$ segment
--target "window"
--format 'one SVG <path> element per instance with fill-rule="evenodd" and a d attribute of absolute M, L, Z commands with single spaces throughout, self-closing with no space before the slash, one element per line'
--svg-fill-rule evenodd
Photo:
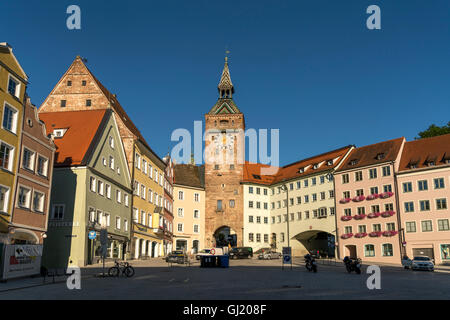
<path fill-rule="evenodd" d="M 144 225 L 146 224 L 146 215 L 145 211 L 141 210 L 141 224 Z"/>
<path fill-rule="evenodd" d="M 371 206 L 372 210 L 372 213 L 376 213 L 380 212 L 380 208 L 379 205 L 373 205 Z"/>
<path fill-rule="evenodd" d="M 370 189 L 370 193 L 371 195 L 378 194 L 378 187 L 371 187 Z"/>
<path fill-rule="evenodd" d="M 301 188 L 301 183 L 302 182 L 298 181 L 296 183 L 296 188 L 299 189 Z M 272 193 L 273 195 L 273 192 Z"/>
<path fill-rule="evenodd" d="M 91 101 L 92 100 L 88 99 L 86 101 L 86 106 L 89 107 L 91 106 Z"/>
<path fill-rule="evenodd" d="M 92 192 L 96 192 L 96 178 L 94 177 L 90 177 L 90 189 Z"/>
<path fill-rule="evenodd" d="M 200 195 L 197 193 L 195 193 L 194 196 L 194 200 L 195 202 L 199 202 L 200 200 Z"/>
<path fill-rule="evenodd" d="M 307 203 L 309 202 L 309 195 L 305 195 L 304 198 L 304 202 Z"/>
<path fill-rule="evenodd" d="M 34 171 L 34 165 L 35 153 L 26 148 L 24 148 L 23 151 L 22 166 L 26 169 Z"/>
<path fill-rule="evenodd" d="M 264 217 L 264 224 L 268 224 L 268 217 Z"/>
<path fill-rule="evenodd" d="M 60 107 L 62 108 L 66 107 L 66 100 L 61 100 L 60 103 Z"/>
<path fill-rule="evenodd" d="M 14 148 L 2 142 L 0 145 L 0 167 L 9 171 L 13 170 L 12 169 L 13 162 L 14 158 L 14 152 L 13 154 Z"/>
<path fill-rule="evenodd" d="M 275 224 L 275 217 L 270 217 L 272 218 L 271 221 L 272 219 L 272 224 Z"/>
<path fill-rule="evenodd" d="M 356 191 L 356 196 L 363 196 L 364 194 L 364 190 L 363 189 L 359 189 L 357 190 Z"/>
<path fill-rule="evenodd" d="M 424 191 L 428 190 L 428 187 L 427 180 L 420 180 L 422 181 L 418 181 L 418 190 L 420 191 Z"/>
<path fill-rule="evenodd" d="M 438 178 L 434 179 L 434 188 L 436 189 L 440 189 L 445 188 L 444 179 L 445 178 Z"/>
<path fill-rule="evenodd" d="M 375 249 L 374 245 L 368 244 L 367 243 L 364 247 L 365 253 L 365 257 L 374 257 L 375 255 Z"/>
<path fill-rule="evenodd" d="M 263 191 L 264 195 L 268 195 L 268 190 L 266 188 L 262 190 L 265 190 Z"/>
<path fill-rule="evenodd" d="M 29 208 L 30 206 L 30 202 L 31 190 L 28 188 L 23 187 L 19 187 L 18 202 L 18 206 L 22 208 Z"/>
<path fill-rule="evenodd" d="M 34 191 L 33 200 L 33 211 L 42 213 L 44 210 L 44 194 L 40 192 Z"/>
<path fill-rule="evenodd" d="M 138 215 L 138 210 L 137 208 L 133 208 L 133 221 L 136 223 L 138 223 L 138 218 L 139 220 Z"/>
<path fill-rule="evenodd" d="M 438 221 L 438 230 L 441 231 L 449 231 L 450 229 L 449 224 L 449 220 L 447 219 L 441 219 L 439 220 Z"/>
<path fill-rule="evenodd" d="M 249 233 L 249 242 L 253 242 L 254 240 L 254 234 L 253 233 Z"/>
<path fill-rule="evenodd" d="M 0 212 L 7 212 L 8 207 L 9 193 L 9 188 L 2 186 L 0 186 Z"/>
<path fill-rule="evenodd" d="M 345 209 L 344 210 L 344 215 L 347 216 L 351 216 L 351 209 L 349 208 Z"/>
<path fill-rule="evenodd" d="M 316 185 L 316 179 L 317 181 L 316 177 L 313 177 L 311 180 L 311 185 L 314 185 L 312 186 Z"/>
<path fill-rule="evenodd" d="M 112 170 L 116 169 L 115 168 L 114 163 L 114 159 L 111 155 L 109 158 L 109 165 Z"/>
<path fill-rule="evenodd" d="M 320 200 L 325 200 L 325 192 L 321 192 L 320 195 Z"/>
<path fill-rule="evenodd" d="M 82 86 L 86 86 L 86 80 L 82 80 Z"/>
<path fill-rule="evenodd" d="M 308 180 L 306 180 L 308 179 L 304 180 L 304 187 L 308 187 Z"/>
<path fill-rule="evenodd" d="M 146 188 L 142 183 L 141 185 L 141 193 L 140 191 L 141 198 L 145 200 L 146 198 Z"/>
<path fill-rule="evenodd" d="M 306 220 L 309 219 L 310 215 L 309 211 L 305 211 L 305 218 Z"/>
<path fill-rule="evenodd" d="M 385 185 L 383 186 L 384 192 L 392 192 L 392 186 L 390 185 Z"/>
<path fill-rule="evenodd" d="M 67 86 L 72 86 L 72 81 L 68 80 L 70 81 L 67 81 Z"/>
<path fill-rule="evenodd" d="M 347 174 L 343 174 L 342 177 L 342 183 L 344 184 L 349 183 L 349 175 Z"/>
<path fill-rule="evenodd" d="M 383 244 L 382 246 L 383 252 L 383 256 L 393 256 L 393 248 L 392 244 Z"/>
<path fill-rule="evenodd" d="M 253 194 L 253 187 L 250 186 L 249 189 L 249 193 L 252 194 Z"/>
<path fill-rule="evenodd" d="M 121 190 L 116 190 L 116 199 L 118 203 L 121 203 L 122 201 L 122 197 Z"/>
<path fill-rule="evenodd" d="M 348 199 L 346 198 L 350 198 L 350 191 L 346 191 L 344 192 L 343 193 L 343 198 Z"/>
<path fill-rule="evenodd" d="M 264 210 L 268 210 L 268 203 L 266 202 L 263 203 L 264 209 Z"/>
<path fill-rule="evenodd" d="M 422 232 L 431 232 L 432 230 L 432 221 L 430 220 L 426 220 L 421 222 L 422 228 Z"/>
<path fill-rule="evenodd" d="M 443 199 L 436 199 L 436 206 L 437 210 L 440 210 L 447 209 L 447 207 L 446 198 L 441 198 Z"/>
<path fill-rule="evenodd" d="M 261 242 L 261 235 L 262 234 L 258 233 L 256 235 L 256 242 Z"/>
<path fill-rule="evenodd" d="M 410 182 L 406 182 L 404 183 L 403 184 L 403 192 L 405 193 L 412 192 L 412 183 Z"/>
<path fill-rule="evenodd" d="M 334 190 L 329 190 L 329 196 L 330 198 L 334 198 Z"/>
<path fill-rule="evenodd" d="M 412 202 L 406 202 L 404 203 L 405 207 L 405 212 L 414 212 L 414 203 Z"/>
<path fill-rule="evenodd" d="M 128 230 L 128 220 L 124 219 L 124 231 L 127 232 Z"/>
<path fill-rule="evenodd" d="M 317 201 L 317 194 L 315 193 L 313 194 L 312 195 L 312 200 L 313 202 Z"/>
<path fill-rule="evenodd" d="M 199 211 L 200 210 L 195 209 L 194 212 L 194 218 L 197 218 L 195 219 L 199 218 L 199 214 L 200 216 Z"/>
<path fill-rule="evenodd" d="M 387 231 L 395 231 L 395 223 L 387 223 L 386 226 Z"/>
<path fill-rule="evenodd" d="M 184 217 L 184 209 L 182 208 L 178 208 L 178 217 Z"/>
<path fill-rule="evenodd" d="M 355 181 L 362 181 L 363 177 L 362 179 L 362 171 L 357 171 L 359 172 L 355 172 Z"/>
<path fill-rule="evenodd" d="M 12 95 L 16 97 L 20 97 L 19 96 L 20 89 L 19 91 L 20 86 L 20 82 L 14 78 L 10 75 L 9 77 L 8 88 L 8 92 Z"/>
<path fill-rule="evenodd" d="M 184 192 L 183 191 L 179 191 L 178 196 L 179 200 L 184 200 Z"/>
<path fill-rule="evenodd" d="M 374 224 L 373 227 L 373 231 L 376 232 L 382 231 L 381 230 L 381 224 Z"/>
<path fill-rule="evenodd" d="M 370 179 L 374 179 L 377 178 L 377 169 L 375 168 L 371 169 L 369 171 L 369 177 Z"/>
<path fill-rule="evenodd" d="M 301 198 L 299 195 L 297 198 L 297 204 L 301 204 Z"/>
<path fill-rule="evenodd" d="M 45 158 L 41 156 L 38 156 L 37 171 L 38 174 L 45 177 L 47 176 L 48 168 L 48 159 Z"/>
<path fill-rule="evenodd" d="M 423 211 L 429 211 L 430 209 L 430 204 L 429 200 L 423 200 L 419 202 L 420 204 L 420 210 Z"/>
<path fill-rule="evenodd" d="M 256 194 L 260 195 L 261 194 L 260 191 L 261 191 L 260 188 L 257 187 L 256 190 Z"/>
<path fill-rule="evenodd" d="M 326 183 L 325 182 L 325 177 L 324 176 L 320 176 L 320 184 Z"/>
<path fill-rule="evenodd" d="M 389 166 L 385 166 L 383 167 L 382 168 L 382 175 L 385 176 L 390 176 L 390 168 Z"/>
<path fill-rule="evenodd" d="M 64 205 L 60 204 L 54 204 L 53 206 L 52 215 L 52 219 L 57 220 L 62 220 L 64 216 Z"/>
<path fill-rule="evenodd" d="M 124 194 L 124 203 L 127 208 L 129 205 L 129 198 L 128 194 Z"/>
<path fill-rule="evenodd" d="M 393 205 L 392 203 L 389 203 L 385 204 L 385 211 L 393 211 Z"/>
<path fill-rule="evenodd" d="M 104 194 L 104 185 L 102 181 L 98 180 L 97 185 L 97 189 L 99 194 L 103 196 Z"/>
<path fill-rule="evenodd" d="M 3 129 L 5 129 L 11 132 L 16 133 L 17 127 L 17 114 L 18 116 L 17 110 L 7 104 L 5 104 L 4 109 L 2 125 Z"/>
<path fill-rule="evenodd" d="M 333 216 L 335 215 L 335 207 L 330 207 L 330 215 Z"/>
<path fill-rule="evenodd" d="M 229 200 L 229 204 L 230 208 L 234 208 L 235 206 L 235 200 Z"/>
<path fill-rule="evenodd" d="M 264 234 L 264 242 L 267 243 L 269 242 L 269 235 L 268 234 Z"/>
<path fill-rule="evenodd" d="M 261 223 L 261 218 L 262 217 L 258 216 L 256 218 L 256 223 L 260 223 L 259 224 Z"/>
<path fill-rule="evenodd" d="M 253 216 L 249 216 L 249 223 L 253 223 L 254 221 Z"/>
<path fill-rule="evenodd" d="M 280 234 L 281 242 L 284 242 L 285 241 L 285 237 L 284 233 L 282 233 Z"/>
<path fill-rule="evenodd" d="M 194 233 L 199 233 L 199 225 L 198 224 L 194 224 L 193 229 Z"/>
<path fill-rule="evenodd" d="M 359 226 L 358 227 L 358 232 L 361 233 L 366 233 L 367 229 L 366 231 L 366 227 L 365 225 L 361 225 Z"/>
<path fill-rule="evenodd" d="M 412 222 L 406 222 L 405 224 L 406 228 L 406 232 L 409 233 L 415 233 L 416 231 L 416 225 L 415 221 L 410 221 Z"/>
<path fill-rule="evenodd" d="M 344 229 L 345 233 L 347 234 L 352 233 L 352 226 L 346 226 Z"/>
<path fill-rule="evenodd" d="M 253 208 L 253 201 L 249 201 L 249 208 Z"/>
<path fill-rule="evenodd" d="M 121 228 L 121 219 L 120 217 L 116 217 L 116 229 L 120 230 Z"/>
<path fill-rule="evenodd" d="M 297 220 L 302 220 L 302 216 L 301 212 L 297 212 Z"/>
<path fill-rule="evenodd" d="M 357 209 L 358 215 L 366 214 L 365 213 L 365 207 L 358 207 Z"/>
<path fill-rule="evenodd" d="M 222 200 L 217 200 L 217 209 L 218 211 L 222 211 Z"/>

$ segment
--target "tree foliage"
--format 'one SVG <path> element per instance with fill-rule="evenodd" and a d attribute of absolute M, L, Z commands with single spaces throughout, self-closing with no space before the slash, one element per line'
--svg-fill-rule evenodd
<path fill-rule="evenodd" d="M 430 125 L 427 130 L 418 133 L 419 137 L 414 138 L 419 139 L 433 137 L 442 135 L 450 133 L 450 121 L 445 125 L 441 127 L 434 124 Z"/>

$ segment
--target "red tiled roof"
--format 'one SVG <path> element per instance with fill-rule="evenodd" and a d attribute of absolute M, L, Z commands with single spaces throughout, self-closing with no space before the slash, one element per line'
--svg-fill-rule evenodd
<path fill-rule="evenodd" d="M 450 160 L 450 134 L 446 134 L 444 135 L 411 141 L 405 143 L 400 162 L 399 171 L 411 170 L 411 164 L 415 165 L 417 169 L 421 168 L 428 167 L 427 160 L 433 160 L 436 166 L 445 164 L 446 160 Z"/>
<path fill-rule="evenodd" d="M 351 170 L 352 169 L 373 165 L 380 163 L 385 163 L 390 161 L 394 161 L 397 157 L 404 139 L 403 137 L 378 143 L 366 146 L 356 148 L 350 153 L 345 161 L 341 167 L 337 171 Z M 383 155 L 379 158 L 378 160 L 378 155 Z M 353 160 L 356 163 L 351 164 Z"/>
<path fill-rule="evenodd" d="M 251 163 L 247 161 L 246 160 L 244 167 L 243 174 L 243 178 L 242 182 L 247 183 L 252 183 L 268 185 L 272 184 L 275 178 L 275 175 L 263 175 L 261 169 L 271 167 L 270 165 L 266 165 L 257 163 Z M 278 166 L 273 168 L 278 171 L 279 170 Z"/>
<path fill-rule="evenodd" d="M 52 133 L 56 129 L 67 129 L 62 138 L 55 138 L 54 142 L 56 146 L 55 157 L 55 166 L 71 166 L 84 165 L 83 161 L 88 150 L 108 110 L 102 110 L 76 111 L 42 113 L 38 114 L 40 118 L 45 124 L 47 135 Z"/>

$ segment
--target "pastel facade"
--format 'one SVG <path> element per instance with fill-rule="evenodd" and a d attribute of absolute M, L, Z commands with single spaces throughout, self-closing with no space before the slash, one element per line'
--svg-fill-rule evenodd
<path fill-rule="evenodd" d="M 402 254 L 398 232 L 400 224 L 398 209 L 398 196 L 395 175 L 399 167 L 401 154 L 405 141 L 404 137 L 355 149 L 351 152 L 342 166 L 335 174 L 335 181 L 337 228 L 338 236 L 337 240 L 340 259 L 346 256 L 361 258 L 365 262 L 375 262 L 400 263 Z"/>
<path fill-rule="evenodd" d="M 402 156 L 400 167 L 397 177 L 398 181 L 402 236 L 402 242 L 405 248 L 405 253 L 411 258 L 418 255 L 425 255 L 434 259 L 436 264 L 450 263 L 450 211 L 448 203 L 450 196 L 450 134 L 441 136 L 406 142 Z"/>
<path fill-rule="evenodd" d="M 193 254 L 206 247 L 209 248 L 205 243 L 205 199 L 204 176 L 204 167 L 191 164 L 174 165 L 174 218 L 173 222 L 174 228 L 173 238 L 174 250 L 183 250 L 189 254 Z"/>
<path fill-rule="evenodd" d="M 53 135 L 57 150 L 55 154 L 55 167 L 52 180 L 51 210 L 48 226 L 48 236 L 44 242 L 43 265 L 48 268 L 63 267 L 70 265 L 83 266 L 101 261 L 100 229 L 106 229 L 108 233 L 107 259 L 125 259 L 130 245 L 131 207 L 131 178 L 117 124 L 112 110 L 94 110 L 84 111 L 41 113 L 40 117 L 46 123 L 47 133 Z M 94 231 L 97 237 L 90 239 L 88 235 Z"/>
<path fill-rule="evenodd" d="M 173 243 L 173 222 L 174 218 L 173 211 L 173 186 L 174 176 L 173 163 L 171 158 L 168 154 L 163 160 L 165 163 L 164 180 L 163 179 L 164 191 L 163 216 L 162 227 L 162 231 L 164 235 L 164 253 L 167 254 L 172 251 Z"/>
<path fill-rule="evenodd" d="M 132 246 L 131 250 L 132 254 L 132 258 L 136 259 L 161 256 L 164 252 L 163 248 L 164 242 L 163 235 L 159 227 L 159 221 L 163 214 L 161 205 L 164 193 L 163 188 L 160 183 L 160 178 L 163 174 L 165 166 L 164 162 L 149 148 L 138 140 L 135 145 L 135 155 L 133 171 L 134 192 L 133 193 L 133 211 Z"/>
<path fill-rule="evenodd" d="M 32 105 L 28 97 L 24 106 L 24 121 L 22 133 L 20 153 L 18 153 L 19 161 L 17 176 L 17 185 L 15 195 L 15 200 L 10 227 L 14 229 L 14 243 L 42 244 L 43 240 L 46 235 L 49 209 L 50 196 L 53 168 L 55 146 L 51 137 L 47 136 L 44 123 L 39 119 L 36 107 Z"/>
<path fill-rule="evenodd" d="M 0 118 L 1 122 L 0 131 L 0 242 L 10 243 L 14 237 L 9 228 L 15 200 L 14 196 L 17 176 L 18 165 L 20 157 L 20 148 L 22 133 L 23 117 L 26 89 L 28 82 L 28 78 L 15 56 L 11 47 L 6 43 L 0 43 Z"/>

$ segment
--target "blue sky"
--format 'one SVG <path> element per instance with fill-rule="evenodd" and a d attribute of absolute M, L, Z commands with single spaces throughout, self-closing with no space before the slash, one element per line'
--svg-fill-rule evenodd
<path fill-rule="evenodd" d="M 360 146 L 403 136 L 410 140 L 432 123 L 442 125 L 450 121 L 450 0 L 369 1 L 234 0 L 152 1 L 38 1 L 1 1 L 0 40 L 12 44 L 15 53 L 30 78 L 29 93 L 34 103 L 39 106 L 77 55 L 87 58 L 89 68 L 110 91 L 114 93 L 154 150 L 162 156 L 177 143 L 169 141 L 172 131 L 177 128 L 193 129 L 193 120 L 201 120 L 217 100 L 217 86 L 223 66 L 225 47 L 231 51 L 229 63 L 235 91 L 234 100 L 245 115 L 247 128 L 280 128 L 280 161 L 282 165 L 350 144 Z M 66 7 L 75 3 L 81 7 L 81 30 L 71 31 L 66 28 Z M 366 8 L 373 3 L 381 7 L 381 30 L 367 30 L 366 25 Z"/>

